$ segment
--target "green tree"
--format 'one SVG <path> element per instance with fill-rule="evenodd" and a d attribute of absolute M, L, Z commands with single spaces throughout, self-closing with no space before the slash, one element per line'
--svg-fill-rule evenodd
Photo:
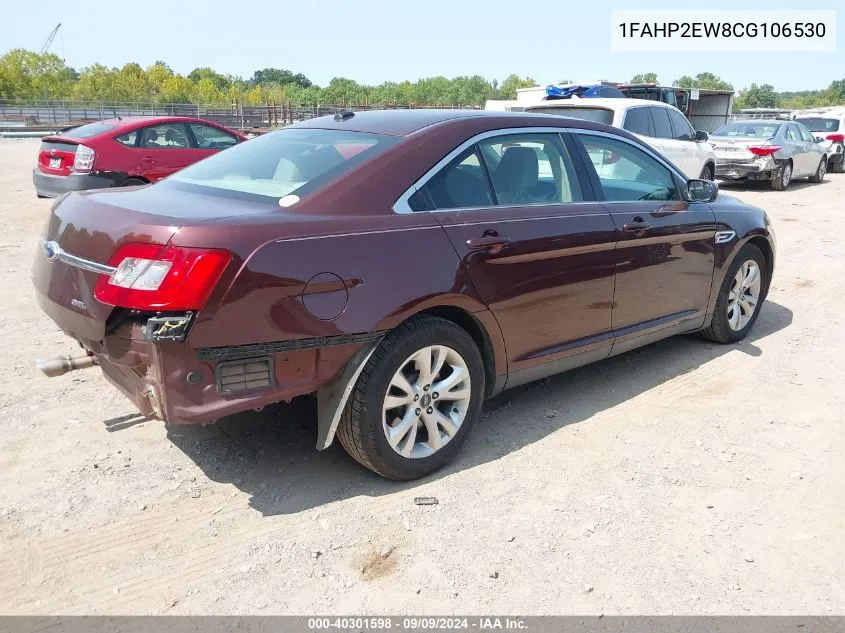
<path fill-rule="evenodd" d="M 499 99 L 515 100 L 517 96 L 516 89 L 523 88 L 533 87 L 537 85 L 536 81 L 531 77 L 522 78 L 515 74 L 511 74 L 503 81 L 499 89 Z"/>
<path fill-rule="evenodd" d="M 256 70 L 253 74 L 251 81 L 252 85 L 263 84 L 294 84 L 304 88 L 310 87 L 312 83 L 306 76 L 301 73 L 294 74 L 291 70 L 284 69 L 266 68 L 262 70 Z"/>
<path fill-rule="evenodd" d="M 675 81 L 672 85 L 683 88 L 696 88 L 716 90 L 733 90 L 733 86 L 716 75 L 709 72 L 702 72 L 693 77 L 685 75 Z"/>
<path fill-rule="evenodd" d="M 741 92 L 735 101 L 734 108 L 736 110 L 747 108 L 772 108 L 777 107 L 777 95 L 774 91 L 773 86 L 766 84 L 759 85 L 752 83 L 750 87 Z"/>
<path fill-rule="evenodd" d="M 187 103 L 191 101 L 194 89 L 194 84 L 187 78 L 181 75 L 174 75 L 164 80 L 159 95 L 159 101 L 165 103 Z"/>
<path fill-rule="evenodd" d="M 13 49 L 0 57 L 0 98 L 25 100 L 34 99 L 60 99 L 69 96 L 76 77 L 75 71 L 67 66 L 57 55 L 51 53 L 39 54 L 21 49 Z"/>
<path fill-rule="evenodd" d="M 647 73 L 637 74 L 632 77 L 630 81 L 631 84 L 637 84 L 658 83 L 658 78 L 657 73 L 652 72 Z"/>
<path fill-rule="evenodd" d="M 193 70 L 188 76 L 191 81 L 197 84 L 202 80 L 206 79 L 213 83 L 213 84 L 218 91 L 223 92 L 227 91 L 230 81 L 227 77 L 207 67 L 201 67 Z"/>
<path fill-rule="evenodd" d="M 226 103 L 227 98 L 225 92 L 219 88 L 211 78 L 206 77 L 199 80 L 194 86 L 192 96 L 192 100 L 196 103 L 200 104 L 221 105 Z M 225 89 L 228 91 L 228 85 Z"/>

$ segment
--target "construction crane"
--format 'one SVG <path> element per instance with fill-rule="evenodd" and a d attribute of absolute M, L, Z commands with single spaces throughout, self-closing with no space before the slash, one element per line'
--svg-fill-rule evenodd
<path fill-rule="evenodd" d="M 48 50 L 52 43 L 61 26 L 61 23 L 58 23 L 48 36 L 39 53 L 40 54 L 44 54 Z"/>

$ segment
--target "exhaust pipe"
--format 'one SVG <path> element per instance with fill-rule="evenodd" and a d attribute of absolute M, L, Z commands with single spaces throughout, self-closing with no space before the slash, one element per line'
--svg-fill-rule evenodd
<path fill-rule="evenodd" d="M 36 367 L 48 377 L 55 377 L 60 376 L 72 371 L 82 369 L 93 367 L 97 364 L 97 360 L 93 355 L 87 354 L 77 356 L 65 355 L 59 355 L 46 359 L 36 359 Z"/>

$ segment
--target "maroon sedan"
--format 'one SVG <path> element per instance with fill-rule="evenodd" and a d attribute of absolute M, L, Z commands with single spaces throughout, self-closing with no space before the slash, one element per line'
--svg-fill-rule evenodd
<path fill-rule="evenodd" d="M 34 264 L 33 277 L 40 307 L 84 349 L 78 357 L 58 357 L 39 363 L 49 376 L 94 364 L 143 411 L 171 424 L 200 423 L 314 392 L 318 399 L 318 450 L 328 447 L 335 437 L 363 465 L 391 479 L 417 479 L 443 466 L 464 444 L 486 398 L 511 387 L 621 353 L 675 334 L 697 331 L 722 344 L 741 340 L 752 329 L 768 290 L 774 265 L 775 241 L 766 212 L 721 194 L 712 181 L 686 180 L 677 168 L 627 132 L 595 123 L 543 115 L 428 110 L 349 113 L 313 120 L 242 143 L 145 188 L 70 194 L 54 203 Z"/>
<path fill-rule="evenodd" d="M 42 139 L 36 166 L 33 171 L 33 181 L 38 197 L 56 197 L 66 192 L 120 186 L 138 186 L 157 181 L 189 165 L 247 139 L 233 131 L 206 120 L 182 117 L 147 116 L 105 120 L 84 125 Z"/>

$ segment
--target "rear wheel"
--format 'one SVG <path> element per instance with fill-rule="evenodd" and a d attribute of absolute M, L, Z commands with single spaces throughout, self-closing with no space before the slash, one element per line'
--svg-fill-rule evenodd
<path fill-rule="evenodd" d="M 120 186 L 125 187 L 141 186 L 149 183 L 143 180 L 138 178 L 134 178 L 130 177 L 123 181 Z"/>
<path fill-rule="evenodd" d="M 706 338 L 721 343 L 732 343 L 745 338 L 755 323 L 768 287 L 768 276 L 765 258 L 759 248 L 752 244 L 746 244 L 738 252 L 725 277 L 720 290 L 710 325 L 701 332 Z"/>
<path fill-rule="evenodd" d="M 791 182 L 792 172 L 792 162 L 785 162 L 781 167 L 780 171 L 776 173 L 775 177 L 772 181 L 772 189 L 779 191 L 785 191 Z"/>
<path fill-rule="evenodd" d="M 829 169 L 830 173 L 841 173 L 845 172 L 845 158 L 837 161 L 833 160 L 830 163 Z"/>
<path fill-rule="evenodd" d="M 820 162 L 815 173 L 808 179 L 812 183 L 818 183 L 822 182 L 826 173 L 827 165 L 827 159 L 825 156 Z"/>
<path fill-rule="evenodd" d="M 407 322 L 386 336 L 362 371 L 341 418 L 337 434 L 344 449 L 360 464 L 389 479 L 410 480 L 425 476 L 441 468 L 459 452 L 480 412 L 484 391 L 485 372 L 481 355 L 474 341 L 465 330 L 449 321 L 434 317 L 424 317 Z"/>
<path fill-rule="evenodd" d="M 713 180 L 714 176 L 714 168 L 711 164 L 706 164 L 702 170 L 699 178 L 705 180 Z"/>

